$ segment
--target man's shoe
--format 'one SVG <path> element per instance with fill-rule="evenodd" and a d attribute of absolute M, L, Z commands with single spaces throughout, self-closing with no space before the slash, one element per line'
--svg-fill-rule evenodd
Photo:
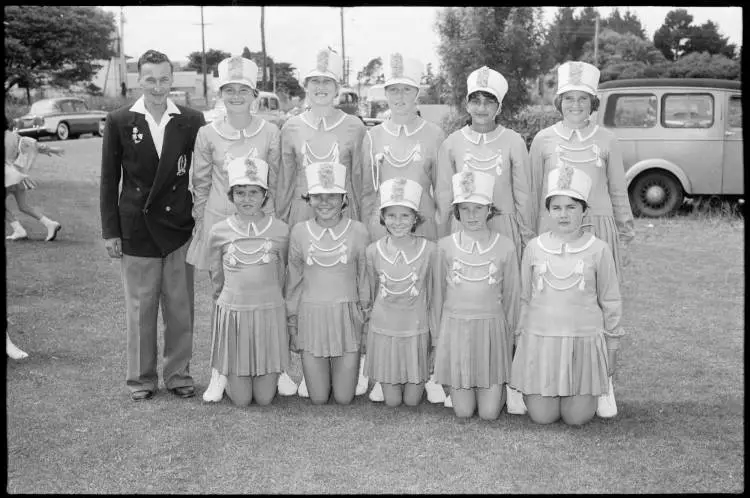
<path fill-rule="evenodd" d="M 195 396 L 195 390 L 193 386 L 181 386 L 179 387 L 172 388 L 168 390 L 175 395 L 182 398 L 189 398 Z"/>
<path fill-rule="evenodd" d="M 134 391 L 130 393 L 131 400 L 136 401 L 140 401 L 149 399 L 153 397 L 153 391 L 147 390 L 140 390 L 138 391 Z"/>

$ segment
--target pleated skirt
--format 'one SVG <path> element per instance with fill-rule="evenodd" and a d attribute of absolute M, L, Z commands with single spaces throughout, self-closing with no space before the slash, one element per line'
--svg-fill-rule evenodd
<path fill-rule="evenodd" d="M 429 369 L 430 335 L 428 331 L 405 337 L 395 336 L 380 332 L 375 328 L 371 326 L 367 336 L 367 352 L 364 367 L 365 375 L 377 382 L 392 384 L 402 384 L 409 383 L 418 384 L 426 382 L 430 375 Z"/>
<path fill-rule="evenodd" d="M 271 308 L 237 311 L 226 308 L 216 303 L 214 310 L 213 336 L 215 343 L 213 348 L 211 365 L 224 375 L 255 376 L 282 372 L 288 368 L 290 359 L 289 348 L 289 338 L 287 330 L 286 309 L 284 305 Z"/>
<path fill-rule="evenodd" d="M 519 338 L 512 364 L 511 386 L 525 394 L 532 394 L 546 396 L 601 395 L 608 393 L 607 356 L 606 344 L 603 333 L 592 337 L 546 337 L 523 332 Z"/>
<path fill-rule="evenodd" d="M 436 354 L 434 372 L 437 383 L 457 388 L 488 388 L 494 385 L 501 385 L 510 381 L 511 367 L 511 352 L 512 344 L 509 339 L 505 318 L 501 315 L 489 318 L 467 318 L 448 314 L 442 317 Z"/>
<path fill-rule="evenodd" d="M 359 352 L 360 344 L 363 322 L 363 318 L 354 302 L 350 302 L 323 304 L 303 302 L 299 305 L 298 316 L 298 333 L 297 344 L 303 351 L 317 357 L 342 357 L 344 353 Z"/>

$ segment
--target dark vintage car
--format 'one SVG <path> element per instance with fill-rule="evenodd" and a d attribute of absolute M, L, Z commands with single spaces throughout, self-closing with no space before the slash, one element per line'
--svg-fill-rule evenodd
<path fill-rule="evenodd" d="M 82 134 L 91 133 L 99 136 L 103 134 L 105 120 L 107 113 L 99 110 L 91 110 L 83 99 L 67 97 L 43 99 L 33 103 L 28 113 L 14 120 L 14 127 L 20 135 L 36 138 L 47 136 L 54 136 L 61 141 L 70 138 L 75 138 Z"/>

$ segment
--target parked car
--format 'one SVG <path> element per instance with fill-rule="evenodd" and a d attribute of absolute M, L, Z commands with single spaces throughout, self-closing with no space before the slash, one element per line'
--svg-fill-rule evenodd
<path fill-rule="evenodd" d="M 281 110 L 279 98 L 275 93 L 262 91 L 261 90 L 251 106 L 251 112 L 256 115 L 276 125 L 281 128 L 289 116 Z M 217 99 L 212 110 L 202 111 L 207 123 L 220 118 L 226 111 L 224 104 L 222 99 Z"/>
<path fill-rule="evenodd" d="M 42 99 L 32 104 L 28 113 L 14 120 L 14 126 L 20 135 L 36 138 L 47 136 L 54 136 L 61 141 L 70 138 L 75 138 L 82 134 L 91 133 L 102 137 L 107 113 L 99 110 L 91 110 L 83 99 L 70 97 Z"/>
<path fill-rule="evenodd" d="M 740 198 L 744 197 L 742 106 L 741 83 L 737 80 L 697 79 L 630 79 L 609 81 L 599 85 L 600 108 L 596 117 L 597 122 L 615 133 L 621 146 L 631 207 L 636 216 L 659 217 L 673 214 L 681 205 L 685 196 L 717 196 L 727 198 Z"/>

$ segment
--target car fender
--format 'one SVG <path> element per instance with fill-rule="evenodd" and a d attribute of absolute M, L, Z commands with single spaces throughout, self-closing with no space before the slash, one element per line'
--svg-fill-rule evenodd
<path fill-rule="evenodd" d="M 625 175 L 626 185 L 628 188 L 632 182 L 637 176 L 646 171 L 658 169 L 665 170 L 673 174 L 680 182 L 685 193 L 689 195 L 692 193 L 692 185 L 686 173 L 678 165 L 663 159 L 653 158 L 640 161 L 636 163 L 626 171 Z"/>

